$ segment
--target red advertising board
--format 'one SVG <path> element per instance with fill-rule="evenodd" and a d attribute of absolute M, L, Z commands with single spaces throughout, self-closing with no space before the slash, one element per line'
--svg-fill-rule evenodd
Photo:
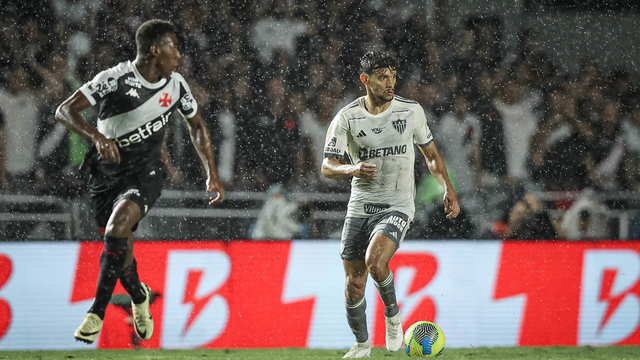
<path fill-rule="evenodd" d="M 405 328 L 413 322 L 427 320 L 436 322 L 444 329 L 449 347 L 491 346 L 613 345 L 640 344 L 640 241 L 567 242 L 431 241 L 406 241 L 390 263 L 395 276 L 396 290 Z M 138 346 L 149 348 L 264 348 L 277 347 L 348 348 L 354 339 L 346 322 L 343 303 L 344 280 L 338 240 L 316 241 L 172 241 L 135 243 L 135 252 L 141 279 L 150 285 L 154 296 L 151 308 L 155 323 L 155 334 L 149 341 L 137 342 L 133 335 L 126 292 L 117 286 L 96 346 L 102 348 L 127 348 Z M 70 349 L 87 347 L 74 341 L 72 334 L 92 302 L 98 276 L 102 244 L 98 242 L 0 244 L 0 349 Z M 370 282 L 366 288 L 368 325 L 373 346 L 384 346 L 384 325 L 383 306 Z M 43 331 L 37 342 L 25 335 L 36 326 Z"/>

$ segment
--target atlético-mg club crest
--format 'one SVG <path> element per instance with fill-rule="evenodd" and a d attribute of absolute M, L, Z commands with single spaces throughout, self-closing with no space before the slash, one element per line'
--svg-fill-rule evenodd
<path fill-rule="evenodd" d="M 397 120 L 392 122 L 393 127 L 402 135 L 406 128 L 406 119 L 399 119 Z"/>

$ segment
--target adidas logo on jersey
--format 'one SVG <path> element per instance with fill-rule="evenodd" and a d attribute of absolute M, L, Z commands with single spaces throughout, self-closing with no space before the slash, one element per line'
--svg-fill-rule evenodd
<path fill-rule="evenodd" d="M 365 130 L 361 130 L 356 137 L 356 138 L 365 137 L 366 135 L 367 134 L 363 131 Z"/>
<path fill-rule="evenodd" d="M 397 238 L 397 232 L 393 231 L 395 232 L 390 232 L 390 235 L 396 238 Z"/>
<path fill-rule="evenodd" d="M 125 94 L 130 96 L 133 97 L 138 98 L 140 97 L 136 89 L 132 88 Z"/>

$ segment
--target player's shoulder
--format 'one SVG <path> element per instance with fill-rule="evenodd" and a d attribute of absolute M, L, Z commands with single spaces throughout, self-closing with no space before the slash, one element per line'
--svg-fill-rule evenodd
<path fill-rule="evenodd" d="M 420 106 L 420 105 L 417 101 L 410 99 L 397 95 L 395 95 L 393 99 L 396 103 L 396 105 L 400 106 L 409 107 Z"/>
<path fill-rule="evenodd" d="M 341 109 L 340 109 L 336 115 L 336 118 L 344 118 L 348 117 L 354 113 L 355 112 L 360 111 L 360 107 L 359 102 L 360 98 L 354 100 L 346 105 Z"/>
<path fill-rule="evenodd" d="M 417 101 L 413 100 L 397 95 L 395 95 L 393 100 L 394 104 L 395 111 L 399 111 L 397 109 L 413 111 L 419 113 L 425 113 L 422 107 Z"/>
<path fill-rule="evenodd" d="M 130 61 L 126 61 L 118 64 L 112 67 L 102 71 L 95 76 L 93 80 L 100 80 L 117 79 L 123 76 L 134 72 Z"/>
<path fill-rule="evenodd" d="M 187 81 L 182 74 L 181 74 L 177 72 L 173 71 L 170 76 L 170 78 L 178 82 L 184 86 L 185 88 L 189 89 L 189 86 Z"/>

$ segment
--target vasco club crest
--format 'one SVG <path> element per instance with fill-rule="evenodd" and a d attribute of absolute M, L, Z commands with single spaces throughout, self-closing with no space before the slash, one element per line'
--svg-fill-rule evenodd
<path fill-rule="evenodd" d="M 406 119 L 399 119 L 397 120 L 392 122 L 392 124 L 395 130 L 397 130 L 402 135 L 406 128 Z"/>

